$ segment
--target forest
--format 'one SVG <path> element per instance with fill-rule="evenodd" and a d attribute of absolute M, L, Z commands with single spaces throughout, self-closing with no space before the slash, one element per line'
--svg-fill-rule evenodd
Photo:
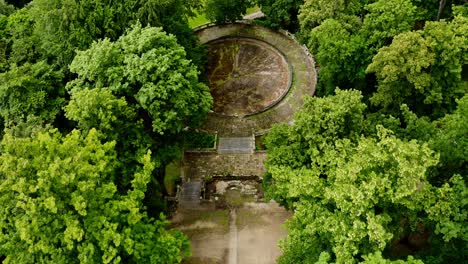
<path fill-rule="evenodd" d="M 317 64 L 318 80 L 315 96 L 306 98 L 302 109 L 294 115 L 294 123 L 275 125 L 263 138 L 268 155 L 263 185 L 267 196 L 294 213 L 287 223 L 288 236 L 279 242 L 282 254 L 277 263 L 429 263 L 466 263 L 468 254 L 468 0 L 124 0 L 0 0 L 0 263 L 181 263 L 191 252 L 189 240 L 182 232 L 169 228 L 170 207 L 164 198 L 167 194 L 164 183 L 165 166 L 183 153 L 185 139 L 192 136 L 190 130 L 201 125 L 212 108 L 213 99 L 204 79 L 206 49 L 193 33 L 189 21 L 203 12 L 211 22 L 221 24 L 240 20 L 248 8 L 257 7 L 266 15 L 253 21 L 260 26 L 289 31 L 311 51 Z"/>

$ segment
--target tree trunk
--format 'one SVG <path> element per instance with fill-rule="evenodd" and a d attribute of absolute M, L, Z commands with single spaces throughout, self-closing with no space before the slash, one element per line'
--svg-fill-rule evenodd
<path fill-rule="evenodd" d="M 437 20 L 441 20 L 440 19 L 442 15 L 446 4 L 446 0 L 440 0 L 439 4 L 439 8 L 437 18 Z"/>

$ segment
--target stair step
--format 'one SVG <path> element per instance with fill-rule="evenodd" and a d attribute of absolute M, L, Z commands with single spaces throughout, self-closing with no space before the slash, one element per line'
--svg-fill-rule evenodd
<path fill-rule="evenodd" d="M 249 154 L 253 153 L 255 145 L 253 138 L 254 137 L 221 137 L 219 138 L 218 147 L 218 153 L 221 154 Z"/>

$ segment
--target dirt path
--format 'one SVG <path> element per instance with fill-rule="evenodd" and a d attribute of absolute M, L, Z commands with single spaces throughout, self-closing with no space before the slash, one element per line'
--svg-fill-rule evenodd
<path fill-rule="evenodd" d="M 229 234 L 230 238 L 229 247 L 228 264 L 237 264 L 238 262 L 237 258 L 238 250 L 238 232 L 236 222 L 236 210 L 234 209 L 230 211 L 230 230 Z"/>
<path fill-rule="evenodd" d="M 284 222 L 291 216 L 291 213 L 286 211 L 275 203 L 248 203 L 243 206 L 234 210 L 212 210 L 202 211 L 188 210 L 180 211 L 172 220 L 174 224 L 174 228 L 182 231 L 190 238 L 193 256 L 184 260 L 183 264 L 274 264 L 281 253 L 278 245 L 278 241 L 287 235 L 287 230 L 283 226 Z"/>

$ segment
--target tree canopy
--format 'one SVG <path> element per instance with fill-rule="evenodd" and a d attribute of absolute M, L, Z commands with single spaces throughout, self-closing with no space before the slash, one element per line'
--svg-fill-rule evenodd
<path fill-rule="evenodd" d="M 392 44 L 379 50 L 366 71 L 377 74 L 378 83 L 377 90 L 371 99 L 373 103 L 384 108 L 397 108 L 403 103 L 408 104 L 418 115 L 434 115 L 439 117 L 448 111 L 453 111 L 455 107 L 455 100 L 466 94 L 468 87 L 464 84 L 461 75 L 463 65 L 468 64 L 468 19 L 458 15 L 452 22 L 428 22 L 423 31 L 419 31 L 403 33 L 395 37 Z"/>
<path fill-rule="evenodd" d="M 183 153 L 183 131 L 200 126 L 213 104 L 207 85 L 201 83 L 206 51 L 188 24 L 188 18 L 203 12 L 215 23 L 227 23 L 241 18 L 249 6 L 258 5 L 266 16 L 252 23 L 290 30 L 315 56 L 318 81 L 316 97 L 306 97 L 302 108 L 290 123 L 275 125 L 263 139 L 268 155 L 264 185 L 266 194 L 295 213 L 288 222 L 289 234 L 280 244 L 283 251 L 279 263 L 462 263 L 468 259 L 468 188 L 468 4 L 466 0 L 166 0 L 135 0 L 121 1 L 99 0 L 0 0 L 0 204 L 0 262 L 11 263 L 179 263 L 189 252 L 187 238 L 179 232 L 168 230 L 163 186 L 164 166 Z"/>
<path fill-rule="evenodd" d="M 157 1 L 87 1 L 61 0 L 56 1 L 34 0 L 26 5 L 8 5 L 2 0 L 0 6 L 0 117 L 3 141 L 0 150 L 0 200 L 4 202 L 0 225 L 0 259 L 8 263 L 178 263 L 189 253 L 187 238 L 180 233 L 166 230 L 168 223 L 162 213 L 164 209 L 162 174 L 165 165 L 180 154 L 182 128 L 198 126 L 211 107 L 212 100 L 207 87 L 198 81 L 199 67 L 203 63 L 204 51 L 188 25 L 188 20 L 201 6 L 199 1 L 185 0 Z"/>
<path fill-rule="evenodd" d="M 205 5 L 205 12 L 208 19 L 213 22 L 221 24 L 223 23 L 232 22 L 242 19 L 243 15 L 245 15 L 249 7 L 253 6 L 253 0 L 206 0 Z"/>
<path fill-rule="evenodd" d="M 454 175 L 440 187 L 432 184 L 428 176 L 439 162 L 439 155 L 426 143 L 398 139 L 392 131 L 377 124 L 376 135 L 365 127 L 374 124 L 363 115 L 366 107 L 359 92 L 337 90 L 335 96 L 308 99 L 303 109 L 295 115 L 295 124 L 277 126 L 266 136 L 265 141 L 269 155 L 266 165 L 268 170 L 266 187 L 269 196 L 294 210 L 294 217 L 288 222 L 289 236 L 281 243 L 284 254 L 280 259 L 280 263 L 313 263 L 319 261 L 332 261 L 336 263 L 354 263 L 379 257 L 395 257 L 402 248 L 412 248 L 416 253 L 429 245 L 427 239 L 431 235 L 434 241 L 440 239 L 463 251 L 466 250 L 466 225 L 462 224 L 467 220 L 467 188 L 461 176 Z M 465 252 L 450 258 L 460 261 L 466 256 Z M 428 255 L 441 253 L 430 252 L 418 257 L 429 259 Z M 415 260 L 409 257 L 409 263 Z"/>
<path fill-rule="evenodd" d="M 295 32 L 299 30 L 299 26 L 298 15 L 300 8 L 304 2 L 304 0 L 256 0 L 257 3 L 266 17 L 266 25 L 275 28 L 282 28 L 287 29 L 292 32 Z"/>
<path fill-rule="evenodd" d="M 207 86 L 198 82 L 197 69 L 190 61 L 185 58 L 186 54 L 174 36 L 168 35 L 159 28 L 147 27 L 143 28 L 137 24 L 115 42 L 105 39 L 92 44 L 88 50 L 78 52 L 69 69 L 79 77 L 68 83 L 67 87 L 72 93 L 85 89 L 101 88 L 108 89 L 117 97 L 123 97 L 132 104 L 136 111 L 142 111 L 151 119 L 153 131 L 161 134 L 178 132 L 186 126 L 198 124 L 211 107 L 212 100 Z"/>
<path fill-rule="evenodd" d="M 114 148 L 115 142 L 100 142 L 98 131 L 92 129 L 86 134 L 75 130 L 66 136 L 62 136 L 57 130 L 43 131 L 26 138 L 14 137 L 7 133 L 4 137 L 1 145 L 0 166 L 0 199 L 2 203 L 0 222 L 0 252 L 6 255 L 6 263 L 178 263 L 187 251 L 187 240 L 178 232 L 165 230 L 167 223 L 163 218 L 156 220 L 149 218 L 145 212 L 142 202 L 154 168 L 150 152 L 139 157 L 140 166 L 136 173 L 132 175 L 131 187 L 123 194 L 119 193 L 114 182 L 115 178 L 121 176 Z"/>

